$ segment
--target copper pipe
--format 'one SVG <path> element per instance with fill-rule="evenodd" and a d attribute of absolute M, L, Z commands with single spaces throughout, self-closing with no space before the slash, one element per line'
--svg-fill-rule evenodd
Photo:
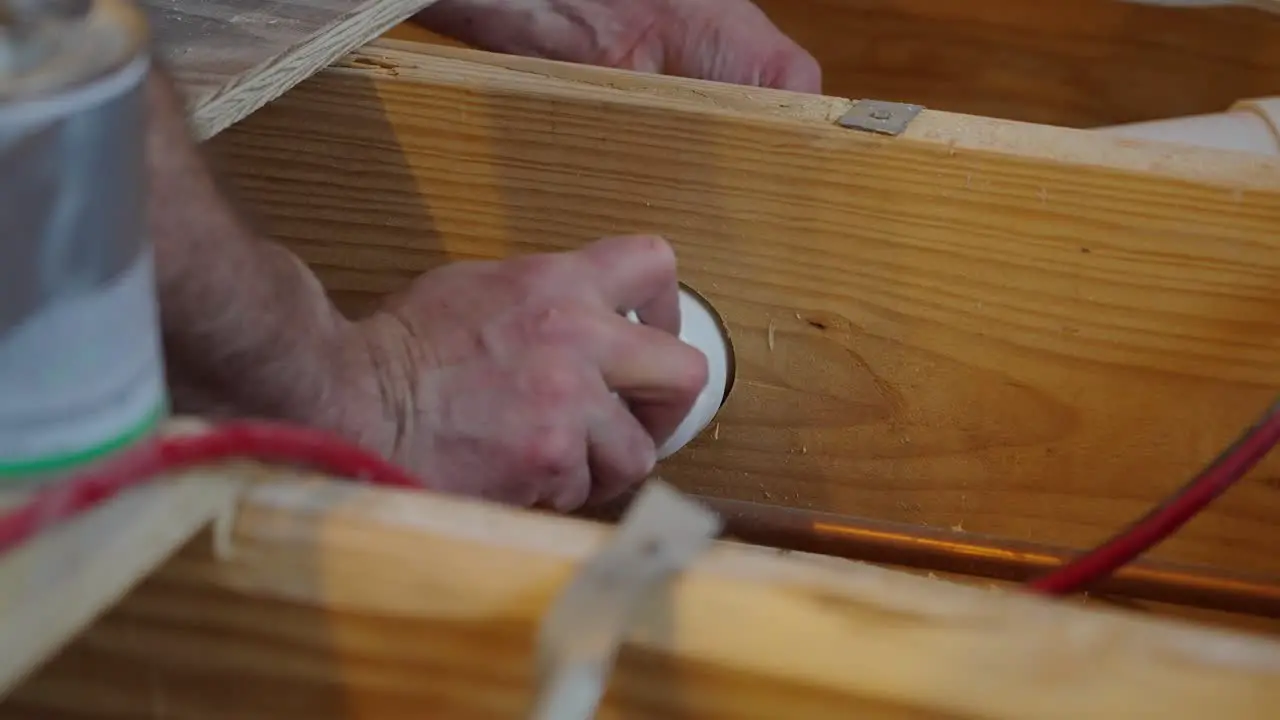
<path fill-rule="evenodd" d="M 699 500 L 720 513 L 726 523 L 725 534 L 740 541 L 782 549 L 821 554 L 869 562 L 1017 582 L 1023 582 L 1063 563 L 1076 554 L 1072 550 L 952 530 L 945 530 L 760 503 L 698 496 Z M 1127 566 L 1092 590 L 1100 594 L 1261 616 L 1280 618 L 1280 583 L 1226 573 L 1207 567 L 1140 561 Z M 615 519 L 619 513 L 618 505 L 595 514 L 600 519 Z"/>

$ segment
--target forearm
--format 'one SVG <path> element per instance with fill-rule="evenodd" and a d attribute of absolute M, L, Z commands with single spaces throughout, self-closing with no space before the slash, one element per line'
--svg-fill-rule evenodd
<path fill-rule="evenodd" d="M 345 324 L 310 270 L 284 248 L 257 236 L 222 194 L 189 134 L 180 100 L 168 78 L 157 71 L 150 80 L 148 148 L 149 188 L 149 228 L 156 251 L 157 282 L 171 387 L 177 411 L 273 417 L 333 426 L 340 422 L 332 399 L 342 375 L 338 338 Z"/>

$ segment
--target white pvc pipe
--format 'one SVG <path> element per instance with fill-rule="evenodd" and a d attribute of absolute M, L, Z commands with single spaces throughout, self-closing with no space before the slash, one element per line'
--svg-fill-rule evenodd
<path fill-rule="evenodd" d="M 723 404 L 730 380 L 729 373 L 731 369 L 729 340 L 712 309 L 682 286 L 679 297 L 681 320 L 680 339 L 701 351 L 707 359 L 708 367 L 707 382 L 689 412 L 674 432 L 657 451 L 658 460 L 665 459 L 684 447 L 709 426 Z"/>
<path fill-rule="evenodd" d="M 723 404 L 732 379 L 732 353 L 730 341 L 714 310 L 690 290 L 682 286 L 679 290 L 679 304 L 681 319 L 680 339 L 700 351 L 707 358 L 708 370 L 707 381 L 694 404 L 676 430 L 657 450 L 657 460 L 663 460 L 680 450 L 709 426 Z M 634 322 L 640 322 L 632 311 L 627 317 Z"/>
<path fill-rule="evenodd" d="M 1187 144 L 1216 149 L 1243 151 L 1269 155 L 1280 155 L 1280 97 L 1239 101 L 1226 112 L 1097 128 L 1100 132 L 1127 137 Z"/>

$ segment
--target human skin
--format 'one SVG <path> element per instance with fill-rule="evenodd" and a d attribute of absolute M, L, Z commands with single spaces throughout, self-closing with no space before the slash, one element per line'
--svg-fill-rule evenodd
<path fill-rule="evenodd" d="M 433 489 L 567 511 L 616 496 L 653 469 L 656 445 L 673 431 L 706 381 L 706 362 L 701 353 L 677 339 L 679 324 L 675 256 L 661 237 L 637 236 L 603 239 L 574 252 L 525 256 L 504 261 L 456 263 L 423 275 L 371 317 L 355 323 L 339 314 L 310 270 L 283 247 L 258 235 L 221 192 L 189 136 L 171 84 L 159 73 L 151 79 L 149 227 L 155 245 L 162 324 L 175 409 L 215 416 L 249 416 L 282 419 L 337 432 L 406 466 Z M 635 309 L 644 324 L 633 324 L 618 312 Z"/>
<path fill-rule="evenodd" d="M 676 257 L 662 237 L 639 235 L 600 239 L 572 252 L 452 264 L 422 275 L 365 320 L 350 321 L 337 310 L 312 272 L 288 250 L 262 236 L 232 204 L 190 137 L 176 91 L 162 71 L 156 71 L 149 84 L 149 228 L 156 247 L 157 276 L 167 363 L 175 410 L 206 415 L 273 418 L 333 431 L 400 463 L 433 489 L 564 511 L 611 500 L 652 471 L 658 445 L 674 431 L 706 382 L 706 358 L 680 341 Z M 507 51 L 731 81 L 815 90 L 820 81 L 815 62 L 774 29 L 746 0 L 442 0 L 422 17 L 455 33 Z M 623 317 L 634 309 L 640 325 Z"/>
<path fill-rule="evenodd" d="M 776 28 L 751 0 L 439 0 L 417 16 L 416 21 L 432 30 L 486 50 L 639 71 L 811 93 L 821 93 L 821 69 L 813 57 Z"/>

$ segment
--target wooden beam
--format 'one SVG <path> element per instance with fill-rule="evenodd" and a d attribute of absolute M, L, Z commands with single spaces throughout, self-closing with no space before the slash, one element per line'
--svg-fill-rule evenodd
<path fill-rule="evenodd" d="M 141 0 L 152 28 L 160 58 L 169 66 L 188 99 L 194 130 L 202 140 L 241 120 L 300 81 L 431 4 L 435 0 L 279 0 L 266 4 L 256 0 Z"/>
<path fill-rule="evenodd" d="M 641 231 L 662 232 L 677 246 L 683 278 L 710 298 L 729 324 L 739 369 L 735 390 L 714 427 L 664 466 L 663 473 L 689 492 L 1076 547 L 1093 543 L 1142 512 L 1220 450 L 1270 402 L 1280 379 L 1280 166 L 1273 159 L 1097 136 L 1091 133 L 926 111 L 897 139 L 844 129 L 833 123 L 850 101 L 634 74 L 443 48 L 378 44 L 323 72 L 212 144 L 270 230 L 310 261 L 347 310 L 362 313 L 421 271 L 448 261 L 577 247 L 597 235 Z M 1277 456 L 1154 557 L 1276 578 L 1280 559 L 1271 549 L 1280 517 L 1280 461 Z"/>
<path fill-rule="evenodd" d="M 964 2 L 936 2 L 929 0 L 754 0 L 776 24 L 821 61 L 827 94 L 914 102 L 940 110 L 1075 127 L 1090 127 L 1222 111 L 1239 99 L 1280 94 L 1280 16 L 1237 7 L 1161 7 L 1155 2 L 1124 2 L 1116 0 L 968 0 Z M 1257 0 L 1257 8 L 1276 10 L 1274 0 Z"/>
<path fill-rule="evenodd" d="M 988 536 L 961 529 L 934 528 L 796 508 L 703 496 L 702 500 L 725 519 L 725 534 L 735 539 L 757 545 L 797 550 L 903 568 L 965 576 L 973 583 L 985 579 L 1019 583 L 1031 581 L 1079 554 L 1075 550 Z M 1140 558 L 1089 587 L 1089 596 L 1124 602 L 1129 608 L 1147 601 L 1220 612 L 1199 613 L 1179 612 L 1179 617 L 1214 618 L 1214 622 L 1240 628 L 1280 631 L 1280 583 L 1224 572 L 1216 567 L 1168 565 Z M 594 519 L 616 519 L 625 508 L 622 503 L 590 513 Z"/>
<path fill-rule="evenodd" d="M 379 718 L 518 717 L 532 695 L 535 626 L 577 565 L 602 544 L 609 529 L 595 524 L 425 494 L 381 491 L 348 484 L 281 480 L 247 489 L 235 525 L 232 554 L 218 561 L 203 541 L 180 555 L 0 708 L 0 718 L 234 717 Z M 975 589 L 853 563 L 721 542 L 652 607 L 618 669 L 602 717 L 652 718 L 1004 718 L 1257 717 L 1280 702 L 1280 643 L 1115 613 L 1090 611 L 1016 594 Z"/>
<path fill-rule="evenodd" d="M 1280 95 L 1280 21 L 1275 0 L 1256 0 L 1250 9 L 1235 7 L 1163 7 L 1157 2 L 1125 2 L 1118 0 L 973 0 L 937 3 L 929 0 L 753 0 L 772 21 L 820 61 L 826 94 L 914 102 L 932 109 L 1071 127 L 1094 127 L 1223 111 L 1240 99 Z M 396 27 L 385 37 L 457 45 L 412 23 Z"/>
<path fill-rule="evenodd" d="M 233 506 L 237 485 L 224 477 L 197 473 L 183 478 L 134 490 L 107 505 L 45 532 L 31 542 L 0 557 L 0 663 L 0 698 L 60 649 L 216 517 L 227 515 Z M 0 512 L 21 500 L 19 492 L 0 492 Z"/>

